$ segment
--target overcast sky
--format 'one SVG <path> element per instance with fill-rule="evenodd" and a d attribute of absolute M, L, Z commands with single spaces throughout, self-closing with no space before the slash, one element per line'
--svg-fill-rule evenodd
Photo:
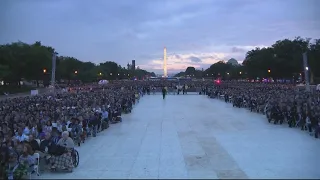
<path fill-rule="evenodd" d="M 167 47 L 169 73 L 183 70 L 190 65 L 200 69 L 205 68 L 218 61 L 233 58 L 242 61 L 247 51 L 257 46 L 269 46 L 277 40 L 298 36 L 314 38 L 320 38 L 320 0 L 89 0 L 0 0 L 0 43 L 9 43 L 18 40 L 29 43 L 40 41 L 44 44 L 53 46 L 60 55 L 76 57 L 80 60 L 98 63 L 106 61 L 114 61 L 124 66 L 133 59 L 136 59 L 136 64 L 141 68 L 156 72 L 162 72 L 163 48 Z"/>

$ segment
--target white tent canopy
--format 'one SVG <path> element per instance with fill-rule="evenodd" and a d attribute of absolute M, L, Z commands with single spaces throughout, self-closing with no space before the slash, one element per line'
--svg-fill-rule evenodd
<path fill-rule="evenodd" d="M 108 84 L 108 81 L 106 80 L 101 80 L 97 83 L 100 85 L 103 85 Z"/>
<path fill-rule="evenodd" d="M 319 91 L 320 91 L 320 84 L 319 84 L 316 86 L 316 90 Z"/>

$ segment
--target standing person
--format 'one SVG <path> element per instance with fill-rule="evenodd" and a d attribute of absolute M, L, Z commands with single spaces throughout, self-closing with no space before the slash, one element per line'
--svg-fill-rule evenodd
<path fill-rule="evenodd" d="M 162 89 L 163 99 L 165 99 L 166 94 L 166 90 L 164 86 Z"/>
<path fill-rule="evenodd" d="M 109 123 L 108 119 L 109 115 L 108 111 L 105 109 L 103 109 L 102 118 L 103 129 L 107 129 L 109 127 Z"/>
<path fill-rule="evenodd" d="M 186 85 L 183 85 L 182 89 L 183 93 L 183 96 L 186 92 Z"/>

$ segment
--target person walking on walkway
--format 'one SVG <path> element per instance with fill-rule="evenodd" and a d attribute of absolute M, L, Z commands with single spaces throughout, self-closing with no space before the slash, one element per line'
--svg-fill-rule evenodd
<path fill-rule="evenodd" d="M 165 99 L 165 98 L 167 91 L 165 87 L 163 87 L 162 90 L 163 99 Z"/>

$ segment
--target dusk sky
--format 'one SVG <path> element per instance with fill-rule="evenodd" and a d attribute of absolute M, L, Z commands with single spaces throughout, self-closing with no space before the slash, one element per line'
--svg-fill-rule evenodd
<path fill-rule="evenodd" d="M 269 46 L 278 40 L 286 38 L 293 38 L 297 36 L 315 38 L 320 38 L 320 0 L 90 0 L 0 0 L 0 44 L 8 43 L 20 40 L 27 43 L 32 43 L 39 40 L 45 45 L 53 46 L 60 55 L 71 56 L 83 61 L 90 61 L 96 63 L 107 61 L 114 61 L 123 66 L 135 59 L 138 67 L 158 73 L 162 72 L 163 48 L 167 46 L 168 60 L 168 72 L 171 73 L 183 70 L 188 66 L 192 66 L 198 69 L 205 68 L 218 61 L 233 58 L 243 62 L 246 52 L 255 47 Z"/>

